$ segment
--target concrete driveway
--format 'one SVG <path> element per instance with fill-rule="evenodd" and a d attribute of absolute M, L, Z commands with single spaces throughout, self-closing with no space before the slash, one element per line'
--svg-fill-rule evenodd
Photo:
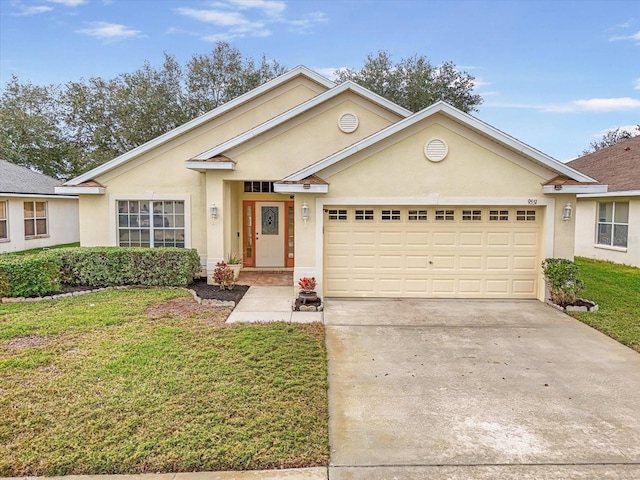
<path fill-rule="evenodd" d="M 331 479 L 512 479 L 640 479 L 640 355 L 549 306 L 534 301 L 393 300 L 328 300 L 324 306 L 329 366 Z"/>

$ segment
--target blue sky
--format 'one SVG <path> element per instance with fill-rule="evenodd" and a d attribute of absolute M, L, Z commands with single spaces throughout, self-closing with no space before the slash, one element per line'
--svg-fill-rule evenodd
<path fill-rule="evenodd" d="M 209 52 L 216 40 L 226 40 L 247 56 L 258 57 L 263 54 L 290 68 L 301 64 L 327 75 L 341 67 L 360 68 L 368 54 L 387 49 L 395 61 L 416 54 L 425 56 L 434 64 L 450 61 L 476 77 L 476 90 L 485 100 L 474 116 L 563 162 L 577 156 L 608 129 L 640 124 L 640 0 L 471 1 L 354 0 L 0 0 L 0 82 L 3 86 L 12 74 L 37 84 L 56 83 L 96 76 L 107 78 L 139 68 L 145 60 L 159 66 L 164 51 L 174 55 L 184 64 L 192 55 Z"/>

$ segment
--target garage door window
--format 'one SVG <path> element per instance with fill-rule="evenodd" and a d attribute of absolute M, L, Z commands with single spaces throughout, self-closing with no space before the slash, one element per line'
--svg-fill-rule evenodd
<path fill-rule="evenodd" d="M 411 221 L 427 221 L 428 219 L 428 215 L 427 210 L 410 210 L 412 209 L 408 210 L 408 220 Z"/>
<path fill-rule="evenodd" d="M 400 210 L 387 210 L 383 209 L 382 211 L 381 218 L 383 221 L 387 221 L 391 220 L 398 221 L 401 219 L 400 214 Z"/>
<path fill-rule="evenodd" d="M 517 210 L 516 215 L 516 220 L 519 221 L 536 221 L 536 211 L 534 210 Z"/>
<path fill-rule="evenodd" d="M 465 221 L 481 221 L 482 217 L 481 216 L 481 210 L 463 210 L 462 215 L 462 220 Z"/>
<path fill-rule="evenodd" d="M 435 215 L 435 220 L 438 221 L 454 221 L 454 210 L 436 210 Z"/>
<path fill-rule="evenodd" d="M 328 216 L 329 220 L 340 221 L 346 221 L 347 219 L 347 210 L 345 209 L 329 209 L 327 213 L 328 213 Z"/>
<path fill-rule="evenodd" d="M 509 211 L 507 210 L 490 210 L 489 219 L 491 221 L 508 221 L 509 219 Z"/>
<path fill-rule="evenodd" d="M 358 210 L 359 209 L 355 210 L 355 220 L 359 221 L 368 220 L 374 220 L 374 216 L 373 209 L 362 209 Z"/>

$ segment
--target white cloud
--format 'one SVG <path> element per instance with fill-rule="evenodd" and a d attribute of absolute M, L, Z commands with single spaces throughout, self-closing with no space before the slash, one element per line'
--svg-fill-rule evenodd
<path fill-rule="evenodd" d="M 609 41 L 622 41 L 629 40 L 633 41 L 638 42 L 640 43 L 640 31 L 630 35 L 615 35 L 611 37 L 610 37 Z"/>
<path fill-rule="evenodd" d="M 62 5 L 72 7 L 74 7 L 87 3 L 87 0 L 47 0 L 48 2 Z"/>
<path fill-rule="evenodd" d="M 318 68 L 313 68 L 313 70 L 325 77 L 333 81 L 337 78 L 335 74 L 336 71 L 343 71 L 348 69 L 348 67 L 320 67 Z"/>
<path fill-rule="evenodd" d="M 77 30 L 77 33 L 88 35 L 102 40 L 106 42 L 111 42 L 127 38 L 140 37 L 141 31 L 132 29 L 124 25 L 105 22 L 92 22 L 88 28 Z"/>
<path fill-rule="evenodd" d="M 554 112 L 579 112 L 583 111 L 588 112 L 608 112 L 640 109 L 640 99 L 628 97 L 623 97 L 619 98 L 596 98 L 584 100 L 575 100 L 568 104 L 551 106 L 542 108 L 543 111 Z"/>
<path fill-rule="evenodd" d="M 289 25 L 289 30 L 298 33 L 308 33 L 312 27 L 327 20 L 326 14 L 319 12 L 311 12 L 300 18 L 294 19 L 286 18 L 286 2 L 278 0 L 227 0 L 208 3 L 208 8 L 195 9 L 186 7 L 178 8 L 174 10 L 177 14 L 218 27 L 216 31 L 205 34 L 201 37 L 207 41 L 214 41 L 229 40 L 234 38 L 253 37 L 265 37 L 271 35 L 272 31 L 268 26 L 275 24 Z"/>
<path fill-rule="evenodd" d="M 21 6 L 17 12 L 12 15 L 17 16 L 29 16 L 47 12 L 53 10 L 53 8 L 48 6 L 33 6 L 29 7 Z"/>
<path fill-rule="evenodd" d="M 640 78 L 637 78 L 635 81 L 634 90 L 640 90 Z"/>

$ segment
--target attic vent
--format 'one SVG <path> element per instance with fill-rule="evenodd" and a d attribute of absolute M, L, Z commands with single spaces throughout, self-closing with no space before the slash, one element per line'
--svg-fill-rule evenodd
<path fill-rule="evenodd" d="M 351 113 L 344 113 L 339 119 L 339 128 L 345 133 L 352 133 L 357 129 L 358 125 L 358 119 L 356 115 Z"/>
<path fill-rule="evenodd" d="M 447 155 L 448 151 L 448 146 L 443 140 L 435 138 L 437 139 L 432 139 L 427 142 L 424 148 L 424 151 L 426 158 L 434 162 L 438 162 L 444 159 Z"/>

